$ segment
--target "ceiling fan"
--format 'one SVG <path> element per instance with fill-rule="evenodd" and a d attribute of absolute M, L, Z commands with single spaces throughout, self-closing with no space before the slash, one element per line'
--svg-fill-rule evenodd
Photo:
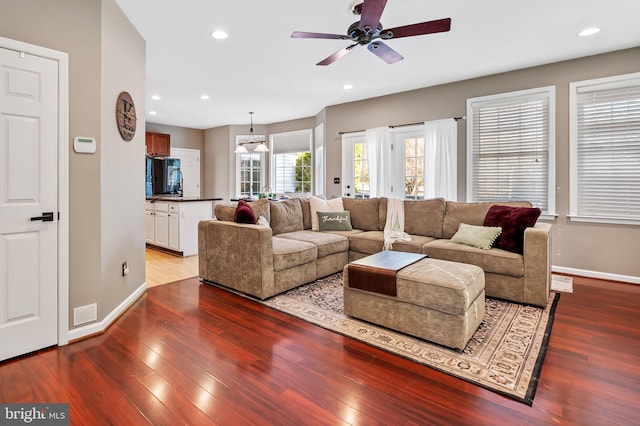
<path fill-rule="evenodd" d="M 362 16 L 360 20 L 350 25 L 347 31 L 347 35 L 305 32 L 297 31 L 291 34 L 291 38 L 304 38 L 350 40 L 355 43 L 340 50 L 316 64 L 324 66 L 329 65 L 345 55 L 355 47 L 359 45 L 366 45 L 368 50 L 389 64 L 402 60 L 404 57 L 378 39 L 386 40 L 450 31 L 451 19 L 447 18 L 397 27 L 385 30 L 379 21 L 388 0 L 365 0 L 355 4 L 352 9 L 353 13 Z"/>

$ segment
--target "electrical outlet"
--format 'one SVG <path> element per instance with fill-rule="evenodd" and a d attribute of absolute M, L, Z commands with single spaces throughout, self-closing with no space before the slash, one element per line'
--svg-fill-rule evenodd
<path fill-rule="evenodd" d="M 125 262 L 122 263 L 122 276 L 124 276 L 128 275 L 129 271 L 126 260 Z"/>

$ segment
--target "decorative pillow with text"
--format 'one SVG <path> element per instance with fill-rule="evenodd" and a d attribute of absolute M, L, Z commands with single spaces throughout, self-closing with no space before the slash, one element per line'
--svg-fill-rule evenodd
<path fill-rule="evenodd" d="M 352 229 L 349 211 L 334 211 L 330 212 L 317 212 L 317 216 L 319 228 L 319 231 L 351 231 Z"/>
<path fill-rule="evenodd" d="M 324 200 L 320 198 L 313 196 L 309 196 L 311 216 L 312 228 L 313 231 L 319 231 L 319 226 L 317 212 L 344 211 L 343 203 L 342 202 L 342 198 L 337 198 L 329 200 Z"/>

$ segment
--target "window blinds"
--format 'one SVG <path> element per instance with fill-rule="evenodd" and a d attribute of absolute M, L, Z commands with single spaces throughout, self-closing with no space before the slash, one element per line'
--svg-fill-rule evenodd
<path fill-rule="evenodd" d="M 471 161 L 472 167 L 471 184 L 473 201 L 498 201 L 527 200 L 544 212 L 549 212 L 549 148 L 551 136 L 550 125 L 550 95 L 547 90 L 538 93 L 473 102 L 470 104 L 471 120 Z"/>
<path fill-rule="evenodd" d="M 575 143 L 576 215 L 585 217 L 640 220 L 640 77 L 636 79 L 598 85 L 578 86 L 576 92 L 576 132 Z"/>

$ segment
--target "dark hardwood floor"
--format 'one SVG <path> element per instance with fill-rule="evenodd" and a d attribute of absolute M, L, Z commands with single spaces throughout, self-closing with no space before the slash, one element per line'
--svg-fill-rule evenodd
<path fill-rule="evenodd" d="M 536 424 L 623 425 L 640 424 L 640 286 L 600 281 L 575 277 L 574 293 L 561 296 L 535 400 L 531 407 L 278 312 L 257 303 L 191 279 L 151 288 L 103 334 L 64 347 L 52 348 L 0 363 L 0 402 L 70 402 L 71 423 L 77 425 L 275 424 L 279 425 L 366 424 L 413 425 L 437 424 L 508 425 Z"/>

